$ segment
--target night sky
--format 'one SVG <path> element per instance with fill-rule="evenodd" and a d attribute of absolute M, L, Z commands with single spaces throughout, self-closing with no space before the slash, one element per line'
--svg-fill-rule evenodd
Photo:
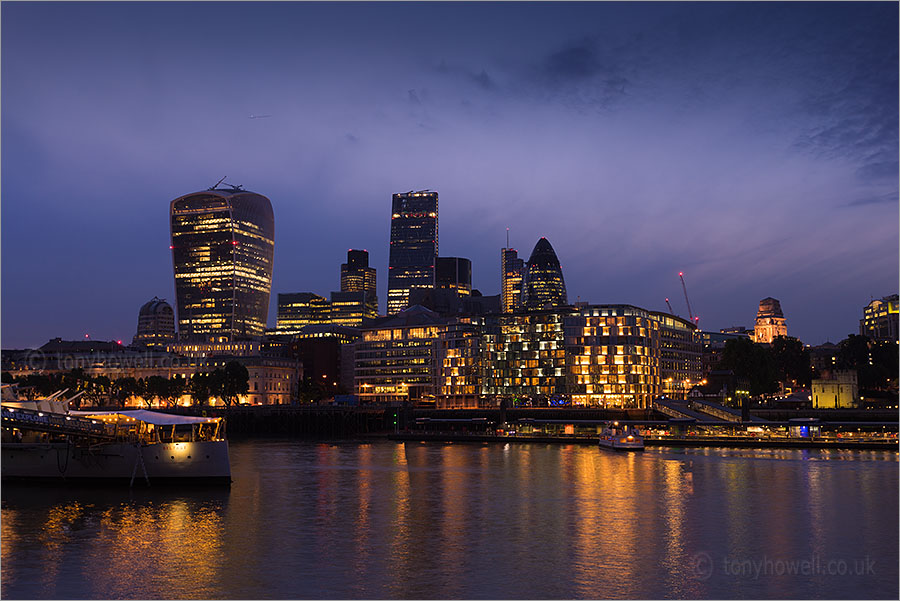
<path fill-rule="evenodd" d="M 601 3 L 545 4 L 39 3 L 2 2 L 2 347 L 38 346 L 53 337 L 132 340 L 140 305 L 156 295 L 175 303 L 168 225 L 169 201 L 222 179 L 271 198 L 276 218 L 275 268 L 269 324 L 274 326 L 277 292 L 313 291 L 324 296 L 339 288 L 339 269 L 348 248 L 365 248 L 378 271 L 379 301 L 385 310 L 391 193 L 428 188 L 440 193 L 440 255 L 471 258 L 474 286 L 487 295 L 500 293 L 500 252 L 507 235 L 526 261 L 538 237 L 547 236 L 561 261 L 570 302 L 627 303 L 662 311 L 668 296 L 677 314 L 688 314 L 677 273 L 684 270 L 691 302 L 703 330 L 752 324 L 760 298 L 780 298 L 791 334 L 812 345 L 856 333 L 864 304 L 898 290 L 898 3 Z"/>

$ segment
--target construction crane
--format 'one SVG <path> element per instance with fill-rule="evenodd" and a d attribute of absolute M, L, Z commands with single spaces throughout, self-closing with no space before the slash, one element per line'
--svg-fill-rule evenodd
<path fill-rule="evenodd" d="M 687 292 L 686 287 L 685 280 L 684 282 L 683 272 L 679 272 L 679 276 L 681 280 L 682 285 L 687 306 L 689 313 L 690 321 L 696 324 L 700 318 L 693 315 Z"/>
<path fill-rule="evenodd" d="M 669 298 L 665 298 L 665 301 L 668 308 L 670 314 L 675 315 L 675 314 L 670 303 Z"/>

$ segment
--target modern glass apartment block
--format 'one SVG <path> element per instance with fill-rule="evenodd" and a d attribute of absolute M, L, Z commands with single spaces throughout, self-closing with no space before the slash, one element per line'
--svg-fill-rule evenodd
<path fill-rule="evenodd" d="M 470 259 L 455 257 L 437 257 L 435 265 L 435 289 L 448 289 L 456 292 L 458 296 L 467 296 L 471 295 L 472 285 L 472 265 Z"/>
<path fill-rule="evenodd" d="M 563 321 L 568 312 L 564 309 L 514 314 L 503 314 L 472 318 L 483 329 L 481 394 L 485 395 L 512 398 L 546 399 L 566 394 L 566 359 L 564 341 Z"/>
<path fill-rule="evenodd" d="M 702 354 L 702 341 L 695 324 L 686 319 L 666 313 L 653 311 L 650 316 L 659 322 L 660 340 L 659 338 L 660 376 L 663 394 L 670 398 L 685 399 L 692 387 L 699 384 L 703 375 Z"/>
<path fill-rule="evenodd" d="M 509 248 L 503 248 L 501 251 L 501 310 L 505 313 L 510 313 L 518 310 L 521 306 L 521 299 L 522 283 L 525 267 L 523 259 L 518 258 L 516 249 Z"/>
<path fill-rule="evenodd" d="M 435 260 L 438 254 L 438 192 L 424 191 L 393 194 L 389 263 L 387 314 L 393 315 L 409 306 L 409 291 L 414 288 L 433 288 L 435 281 Z"/>
<path fill-rule="evenodd" d="M 356 292 L 365 292 L 367 296 L 365 318 L 373 319 L 378 316 L 377 281 L 375 268 L 369 267 L 369 256 L 367 251 L 350 249 L 347 255 L 347 262 L 341 265 L 341 293 Z"/>
<path fill-rule="evenodd" d="M 566 352 L 567 389 L 574 404 L 616 407 L 647 407 L 655 396 L 660 395 L 660 324 L 649 311 L 628 305 L 582 306 L 564 318 L 565 335 L 564 344 Z"/>
<path fill-rule="evenodd" d="M 276 327 L 276 334 L 297 334 L 301 328 L 308 325 L 327 324 L 331 322 L 332 314 L 331 304 L 328 299 L 310 292 L 278 294 L 278 309 Z"/>
<path fill-rule="evenodd" d="M 437 408 L 478 408 L 481 403 L 482 351 L 483 344 L 480 328 L 468 319 L 464 318 L 449 323 L 439 331 L 439 335 L 435 343 L 434 355 L 435 363 Z"/>
<path fill-rule="evenodd" d="M 414 306 L 400 312 L 396 315 L 382 318 L 360 329 L 363 338 L 355 343 L 355 390 L 361 403 L 408 401 L 415 404 L 433 404 L 435 399 L 434 373 L 435 357 L 435 341 L 447 321 L 432 311 L 420 306 Z"/>
<path fill-rule="evenodd" d="M 568 305 L 566 290 L 560 263 L 549 241 L 542 237 L 536 244 L 529 259 L 522 284 L 522 309 L 530 310 L 560 307 Z"/>
<path fill-rule="evenodd" d="M 171 243 L 175 281 L 179 337 L 183 340 L 227 340 L 260 336 L 264 333 L 267 321 L 273 264 L 274 240 L 274 217 L 270 201 L 265 196 L 236 188 L 226 190 L 212 189 L 175 198 L 170 205 Z"/>

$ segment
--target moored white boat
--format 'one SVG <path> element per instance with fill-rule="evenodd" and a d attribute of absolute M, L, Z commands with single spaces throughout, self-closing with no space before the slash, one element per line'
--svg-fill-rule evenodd
<path fill-rule="evenodd" d="M 70 411 L 47 412 L 20 406 L 16 403 L 3 403 L 3 441 L 0 447 L 0 473 L 5 481 L 113 482 L 120 481 L 131 483 L 178 482 L 184 484 L 231 483 L 231 476 L 228 449 L 222 418 L 185 416 L 140 410 L 102 412 Z"/>

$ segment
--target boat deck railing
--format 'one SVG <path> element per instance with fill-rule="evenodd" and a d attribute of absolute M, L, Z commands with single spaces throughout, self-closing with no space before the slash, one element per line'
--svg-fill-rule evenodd
<path fill-rule="evenodd" d="M 2 427 L 15 428 L 24 431 L 33 431 L 91 437 L 105 439 L 114 439 L 114 433 L 108 425 L 99 420 L 77 416 L 18 408 L 2 407 Z"/>

